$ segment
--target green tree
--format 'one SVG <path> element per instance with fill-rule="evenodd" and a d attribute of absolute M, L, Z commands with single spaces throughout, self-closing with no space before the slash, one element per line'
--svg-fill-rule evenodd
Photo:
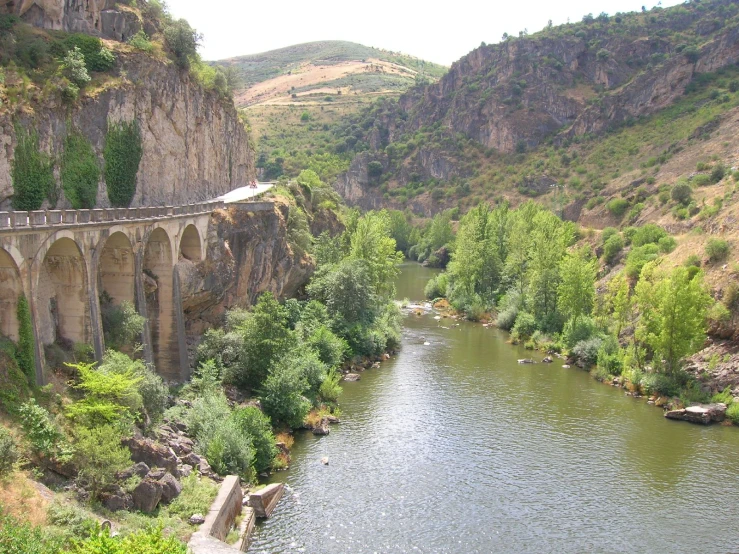
<path fill-rule="evenodd" d="M 88 83 L 91 79 L 87 70 L 85 62 L 85 58 L 82 52 L 78 46 L 75 46 L 68 51 L 62 62 L 61 66 L 63 75 L 78 87 L 82 87 Z"/>
<path fill-rule="evenodd" d="M 108 196 L 112 205 L 118 207 L 129 207 L 136 191 L 136 178 L 143 153 L 141 132 L 138 122 L 134 120 L 130 122 L 123 121 L 116 123 L 109 122 L 103 155 L 105 162 L 104 174 L 107 187 Z"/>
<path fill-rule="evenodd" d="M 558 301 L 560 311 L 566 318 L 576 320 L 584 315 L 588 315 L 592 312 L 595 294 L 595 283 L 597 271 L 595 260 L 587 260 L 578 253 L 570 253 L 564 257 L 560 263 L 560 281 L 558 292 L 559 296 Z"/>
<path fill-rule="evenodd" d="M 395 279 L 399 272 L 398 266 L 403 260 L 403 254 L 397 251 L 395 240 L 390 236 L 390 217 L 386 210 L 378 212 L 369 212 L 359 219 L 356 226 L 350 237 L 349 259 L 365 261 L 371 281 L 376 293 L 385 298 L 392 298 L 395 291 Z"/>
<path fill-rule="evenodd" d="M 53 171 L 54 162 L 50 157 L 40 152 L 38 133 L 34 130 L 28 132 L 22 125 L 16 125 L 15 130 L 17 143 L 14 153 L 14 158 L 11 164 L 11 176 L 13 188 L 12 206 L 14 210 L 24 211 L 40 210 L 44 200 L 56 187 Z"/>
<path fill-rule="evenodd" d="M 644 267 L 641 278 L 635 289 L 635 303 L 641 315 L 634 336 L 653 350 L 655 363 L 670 374 L 679 371 L 681 359 L 701 349 L 705 339 L 707 312 L 712 303 L 712 299 L 706 290 L 701 271 L 692 278 L 686 267 L 677 267 L 670 272 L 660 271 L 657 262 L 651 262 Z"/>
<path fill-rule="evenodd" d="M 65 195 L 74 209 L 91 209 L 96 205 L 98 186 L 100 178 L 100 169 L 97 158 L 89 141 L 80 132 L 72 132 L 65 139 L 60 172 L 62 187 Z"/>
<path fill-rule="evenodd" d="M 197 57 L 197 49 L 203 37 L 194 29 L 190 25 L 185 19 L 180 19 L 171 22 L 165 26 L 163 34 L 166 46 L 171 50 L 174 55 L 176 63 L 183 69 L 189 69 L 192 59 Z"/>
<path fill-rule="evenodd" d="M 275 425 L 285 425 L 291 428 L 296 428 L 301 426 L 310 408 L 310 403 L 304 395 L 310 387 L 303 373 L 302 368 L 295 364 L 291 363 L 292 359 L 284 359 L 277 362 L 272 368 L 260 391 L 260 396 L 264 410 L 271 418 Z"/>
<path fill-rule="evenodd" d="M 254 450 L 254 468 L 258 474 L 270 468 L 277 453 L 275 438 L 272 432 L 270 419 L 259 409 L 252 406 L 247 407 L 238 409 L 232 413 L 232 417 L 238 429 L 243 433 L 251 437 L 252 443 Z"/>
<path fill-rule="evenodd" d="M 531 291 L 533 314 L 540 321 L 553 316 L 557 308 L 558 290 L 560 281 L 559 264 L 574 238 L 574 227 L 572 223 L 564 222 L 551 212 L 543 211 L 534 216 L 530 249 Z"/>
<path fill-rule="evenodd" d="M 606 302 L 610 312 L 616 325 L 615 333 L 617 338 L 630 319 L 632 308 L 632 303 L 629 284 L 627 279 L 624 273 L 620 273 L 608 283 L 608 288 L 606 296 Z"/>

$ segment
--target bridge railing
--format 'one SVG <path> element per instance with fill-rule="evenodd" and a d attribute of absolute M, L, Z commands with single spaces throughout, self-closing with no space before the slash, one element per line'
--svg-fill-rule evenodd
<path fill-rule="evenodd" d="M 0 231 L 7 229 L 19 229 L 106 223 L 120 221 L 140 220 L 169 218 L 210 213 L 225 206 L 224 202 L 220 200 L 202 202 L 179 206 L 148 207 L 128 208 L 113 208 L 69 210 L 42 210 L 25 212 L 21 211 L 0 212 Z"/>

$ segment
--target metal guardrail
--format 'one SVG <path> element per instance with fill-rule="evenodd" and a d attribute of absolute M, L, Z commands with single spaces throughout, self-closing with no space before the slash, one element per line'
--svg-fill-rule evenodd
<path fill-rule="evenodd" d="M 19 230 L 33 228 L 70 226 L 139 220 L 170 218 L 192 215 L 199 215 L 212 212 L 217 209 L 222 209 L 225 205 L 223 201 L 217 200 L 178 206 L 126 208 L 113 208 L 82 210 L 42 210 L 26 212 L 20 211 L 0 212 L 0 231 L 11 229 Z"/>

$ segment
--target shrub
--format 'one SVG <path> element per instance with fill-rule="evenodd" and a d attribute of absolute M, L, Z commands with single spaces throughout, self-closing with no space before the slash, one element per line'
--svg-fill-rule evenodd
<path fill-rule="evenodd" d="M 141 337 L 146 319 L 138 314 L 132 303 L 126 300 L 117 305 L 113 304 L 112 299 L 104 292 L 100 299 L 102 326 L 103 327 L 105 343 L 108 348 L 120 351 L 122 348 L 134 346 L 137 339 Z"/>
<path fill-rule="evenodd" d="M 53 171 L 54 164 L 50 157 L 40 152 L 38 133 L 34 130 L 27 132 L 24 127 L 17 125 L 15 129 L 17 143 L 14 153 L 14 158 L 11 164 L 11 176 L 13 188 L 12 206 L 14 210 L 23 211 L 39 210 L 44 200 L 56 186 Z"/>
<path fill-rule="evenodd" d="M 64 437 L 47 410 L 40 406 L 33 399 L 20 406 L 19 413 L 25 436 L 35 454 L 43 458 L 56 459 L 64 452 Z"/>
<path fill-rule="evenodd" d="M 732 403 L 732 405 L 728 407 L 726 413 L 726 417 L 735 425 L 739 425 L 739 403 Z"/>
<path fill-rule="evenodd" d="M 341 375 L 336 371 L 334 370 L 329 372 L 319 388 L 319 397 L 325 402 L 334 403 L 338 401 L 338 398 L 342 391 L 342 387 L 340 385 Z"/>
<path fill-rule="evenodd" d="M 19 297 L 16 310 L 17 320 L 19 324 L 19 338 L 18 345 L 15 351 L 15 357 L 19 368 L 27 378 L 29 386 L 35 384 L 36 380 L 35 353 L 35 341 L 34 337 L 29 304 L 25 296 L 22 293 Z"/>
<path fill-rule="evenodd" d="M 278 362 L 271 370 L 260 391 L 260 396 L 264 410 L 276 425 L 281 424 L 293 428 L 300 427 L 310 408 L 310 402 L 302 395 L 310 388 L 301 368 L 290 363 Z"/>
<path fill-rule="evenodd" d="M 593 366 L 598 360 L 598 354 L 603 343 L 603 339 L 599 337 L 591 337 L 591 338 L 577 342 L 572 349 L 572 354 L 579 360 L 586 364 L 586 366 Z"/>
<path fill-rule="evenodd" d="M 500 328 L 506 330 L 511 330 L 515 324 L 518 316 L 518 306 L 511 306 L 498 313 L 496 320 L 496 325 Z"/>
<path fill-rule="evenodd" d="M 643 246 L 634 248 L 629 253 L 626 260 L 625 269 L 627 276 L 632 279 L 636 279 L 640 276 L 641 271 L 645 264 L 657 258 L 659 254 L 659 247 L 654 244 L 647 244 Z"/>
<path fill-rule="evenodd" d="M 91 71 L 102 72 L 107 71 L 113 67 L 115 61 L 115 57 L 111 51 L 105 47 L 100 39 L 91 35 L 79 33 L 68 35 L 64 42 L 69 51 L 78 51 L 86 70 Z"/>
<path fill-rule="evenodd" d="M 107 350 L 102 363 L 97 371 L 126 376 L 130 374 L 139 379 L 137 387 L 141 400 L 140 404 L 147 424 L 150 424 L 159 420 L 166 409 L 169 392 L 161 377 L 148 368 L 141 360 L 133 360 L 125 354 L 111 350 Z M 136 399 L 131 402 L 132 407 L 139 405 L 139 401 Z"/>
<path fill-rule="evenodd" d="M 307 338 L 306 342 L 309 347 L 315 350 L 321 362 L 329 368 L 336 368 L 342 363 L 349 349 L 347 342 L 333 333 L 327 326 L 322 326 L 317 329 Z"/>
<path fill-rule="evenodd" d="M 116 207 L 128 207 L 133 199 L 136 191 L 136 177 L 143 152 L 141 132 L 137 121 L 109 123 L 106 135 L 103 155 L 105 162 L 104 174 L 107 187 L 108 196 L 112 205 Z"/>
<path fill-rule="evenodd" d="M 608 202 L 607 207 L 611 214 L 617 217 L 622 217 L 626 211 L 629 207 L 629 203 L 624 199 L 618 198 L 612 200 Z"/>
<path fill-rule="evenodd" d="M 58 554 L 62 547 L 61 541 L 56 541 L 48 539 L 43 533 L 41 528 L 32 526 L 28 523 L 21 522 L 9 515 L 4 515 L 0 512 L 0 552 L 11 554 Z"/>
<path fill-rule="evenodd" d="M 710 402 L 719 403 L 723 403 L 729 406 L 733 403 L 733 395 L 730 386 L 727 386 L 724 390 L 720 392 L 713 395 Z"/>
<path fill-rule="evenodd" d="M 70 554 L 131 554 L 135 553 L 158 554 L 187 554 L 188 550 L 186 545 L 173 536 L 164 536 L 161 525 L 138 531 L 122 536 L 111 536 L 109 530 L 99 528 L 96 533 L 84 540 L 75 542 Z"/>
<path fill-rule="evenodd" d="M 234 411 L 231 416 L 240 432 L 250 437 L 254 451 L 254 468 L 258 474 L 270 468 L 274 459 L 277 454 L 277 449 L 275 445 L 275 438 L 272 432 L 270 419 L 256 407 L 251 406 Z"/>
<path fill-rule="evenodd" d="M 60 177 L 64 193 L 74 209 L 92 209 L 96 203 L 100 171 L 97 158 L 89 141 L 80 132 L 73 132 L 66 137 L 64 144 L 64 150 L 61 161 Z"/>
<path fill-rule="evenodd" d="M 658 244 L 660 252 L 665 253 L 670 253 L 675 250 L 677 245 L 677 241 L 673 237 L 669 236 L 666 236 L 659 239 Z"/>
<path fill-rule="evenodd" d="M 75 441 L 75 453 L 73 457 L 73 463 L 79 470 L 79 479 L 87 485 L 95 494 L 99 493 L 102 489 L 116 480 L 115 474 L 129 467 L 132 463 L 129 450 L 121 445 L 122 435 L 120 427 L 112 425 L 103 425 L 94 427 L 77 426 L 74 431 Z"/>
<path fill-rule="evenodd" d="M 429 280 L 424 289 L 424 294 L 426 298 L 432 300 L 438 298 L 447 296 L 448 277 L 446 273 L 441 273 Z"/>
<path fill-rule="evenodd" d="M 79 88 L 84 87 L 91 79 L 85 64 L 85 59 L 81 50 L 76 46 L 68 51 L 61 64 L 62 74 Z"/>
<path fill-rule="evenodd" d="M 622 250 L 624 246 L 624 242 L 620 235 L 616 234 L 617 235 L 613 235 L 605 241 L 603 248 L 603 258 L 606 263 L 611 264 Z"/>
<path fill-rule="evenodd" d="M 649 223 L 637 229 L 632 238 L 632 245 L 638 247 L 647 244 L 657 244 L 661 238 L 668 236 L 665 230 L 655 224 Z"/>
<path fill-rule="evenodd" d="M 199 478 L 196 471 L 181 480 L 182 488 L 182 492 L 168 507 L 169 514 L 187 520 L 191 515 L 199 513 L 203 514 L 207 513 L 218 492 L 218 487 L 213 481 L 208 478 Z"/>
<path fill-rule="evenodd" d="M 702 174 L 698 174 L 693 177 L 692 182 L 698 187 L 706 186 L 711 184 L 711 179 L 710 175 Z"/>
<path fill-rule="evenodd" d="M 163 32 L 165 44 L 171 50 L 175 57 L 175 61 L 181 68 L 186 69 L 190 68 L 191 60 L 197 56 L 197 47 L 202 39 L 202 35 L 192 28 L 185 19 L 179 19 L 166 25 Z"/>
<path fill-rule="evenodd" d="M 18 459 L 18 455 L 14 439 L 10 433 L 4 427 L 0 426 L 0 479 L 11 470 Z"/>
<path fill-rule="evenodd" d="M 730 244 L 725 240 L 712 238 L 708 240 L 705 251 L 709 259 L 712 263 L 720 262 L 726 259 L 730 250 Z"/>
<path fill-rule="evenodd" d="M 650 373 L 643 376 L 641 384 L 647 394 L 655 394 L 668 397 L 679 396 L 682 389 L 682 384 L 679 377 L 662 373 Z"/>
<path fill-rule="evenodd" d="M 592 318 L 586 316 L 582 316 L 576 319 L 572 318 L 566 322 L 562 334 L 562 340 L 565 346 L 571 349 L 578 343 L 589 339 L 598 333 L 597 326 Z"/>
<path fill-rule="evenodd" d="M 692 189 L 690 185 L 686 182 L 679 182 L 671 189 L 671 197 L 674 201 L 686 206 L 691 203 L 692 197 Z"/>
<path fill-rule="evenodd" d="M 143 51 L 149 53 L 153 52 L 153 45 L 148 36 L 143 30 L 140 30 L 128 40 L 128 43 L 135 48 Z"/>
<path fill-rule="evenodd" d="M 608 240 L 610 238 L 615 235 L 619 234 L 619 230 L 613 227 L 607 227 L 602 230 L 601 235 L 601 244 L 605 244 Z"/>
<path fill-rule="evenodd" d="M 718 183 L 724 178 L 726 171 L 725 167 L 722 164 L 718 163 L 713 167 L 710 177 L 712 183 Z"/>
<path fill-rule="evenodd" d="M 522 338 L 529 338 L 537 329 L 537 324 L 536 319 L 532 314 L 525 312 L 519 312 L 516 318 L 512 331 L 513 333 Z"/>

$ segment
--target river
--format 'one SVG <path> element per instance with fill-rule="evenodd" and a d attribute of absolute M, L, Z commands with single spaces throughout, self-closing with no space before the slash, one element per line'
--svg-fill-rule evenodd
<path fill-rule="evenodd" d="M 360 382 L 345 383 L 341 398 L 342 424 L 332 426 L 327 438 L 299 432 L 293 449 L 291 469 L 271 477 L 288 487 L 272 518 L 257 527 L 251 552 L 361 553 L 622 552 L 735 552 L 739 550 L 739 511 L 733 508 L 739 486 L 739 429 L 717 425 L 706 427 L 665 420 L 661 410 L 592 379 L 584 370 L 561 368 L 562 363 L 518 365 L 516 359 L 533 356 L 530 351 L 506 343 L 505 333 L 473 324 L 413 315 L 404 319 L 402 348 L 396 358 L 363 373 Z M 404 264 L 398 283 L 398 298 L 422 299 L 423 285 L 433 272 L 416 264 Z M 320 464 L 321 457 L 329 457 L 329 466 Z"/>

